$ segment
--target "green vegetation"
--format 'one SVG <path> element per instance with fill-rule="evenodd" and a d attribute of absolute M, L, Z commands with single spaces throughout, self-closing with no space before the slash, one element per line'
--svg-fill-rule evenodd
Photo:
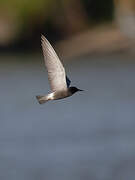
<path fill-rule="evenodd" d="M 0 0 L 0 25 L 3 29 L 0 33 L 0 44 L 8 44 L 16 42 L 20 42 L 25 45 L 33 39 L 39 41 L 39 35 L 43 32 L 54 40 L 68 36 L 72 35 L 81 31 L 82 31 L 92 24 L 106 22 L 104 21 L 109 21 L 113 19 L 113 0 L 55 0 Z"/>

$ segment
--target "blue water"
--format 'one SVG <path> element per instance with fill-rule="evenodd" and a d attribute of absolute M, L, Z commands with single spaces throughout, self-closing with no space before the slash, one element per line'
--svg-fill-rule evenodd
<path fill-rule="evenodd" d="M 43 105 L 39 105 L 36 100 L 35 96 L 45 94 L 49 92 L 49 88 L 46 71 L 44 67 L 43 58 L 40 56 L 21 56 L 1 56 L 0 69 L 0 161 L 0 180 L 82 180 L 86 179 L 97 180 L 134 180 L 135 176 L 135 62 L 133 57 L 129 57 L 117 55 L 102 57 L 98 56 L 94 57 L 89 56 L 80 58 L 77 60 L 69 61 L 63 60 L 69 77 L 72 81 L 72 85 L 76 85 L 78 88 L 86 90 L 69 98 L 59 101 L 49 102 Z"/>

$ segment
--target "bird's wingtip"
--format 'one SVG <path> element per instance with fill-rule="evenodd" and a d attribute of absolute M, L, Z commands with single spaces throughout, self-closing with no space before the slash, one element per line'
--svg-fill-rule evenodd
<path fill-rule="evenodd" d="M 41 34 L 41 38 L 42 42 L 43 40 L 47 40 L 43 34 Z"/>
<path fill-rule="evenodd" d="M 42 42 L 45 38 L 45 37 L 42 33 L 41 35 L 41 40 Z"/>
<path fill-rule="evenodd" d="M 41 38 L 44 38 L 45 37 L 42 33 L 41 36 Z"/>
<path fill-rule="evenodd" d="M 42 33 L 41 36 L 41 44 L 46 43 L 48 43 L 48 41 L 44 35 Z"/>

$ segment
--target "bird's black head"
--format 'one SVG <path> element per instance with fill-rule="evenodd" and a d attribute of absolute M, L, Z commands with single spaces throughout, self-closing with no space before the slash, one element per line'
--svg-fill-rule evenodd
<path fill-rule="evenodd" d="M 84 91 L 75 87 L 70 87 L 69 89 L 72 94 L 76 93 L 78 91 Z"/>

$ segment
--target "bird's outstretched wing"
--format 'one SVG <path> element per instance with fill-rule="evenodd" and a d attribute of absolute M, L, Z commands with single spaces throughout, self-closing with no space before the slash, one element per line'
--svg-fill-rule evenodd
<path fill-rule="evenodd" d="M 43 52 L 45 63 L 47 69 L 49 82 L 50 83 L 50 87 L 52 92 L 62 90 L 67 88 L 66 78 L 65 71 L 65 70 L 62 64 L 55 51 L 47 39 L 42 35 L 41 37 L 41 41 Z"/>

